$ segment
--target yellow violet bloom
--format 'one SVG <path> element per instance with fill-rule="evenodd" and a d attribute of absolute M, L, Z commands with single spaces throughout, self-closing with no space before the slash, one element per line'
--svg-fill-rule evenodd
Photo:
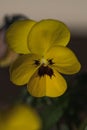
<path fill-rule="evenodd" d="M 27 84 L 27 88 L 30 94 L 36 97 L 40 97 L 44 96 L 55 97 L 62 95 L 66 90 L 67 88 L 67 84 L 65 80 L 60 73 L 67 74 L 72 74 L 77 73 L 80 69 L 81 66 L 78 60 L 75 55 L 70 49 L 66 47 L 70 39 L 70 33 L 68 29 L 65 24 L 59 21 L 51 19 L 45 19 L 47 20 L 42 20 L 38 22 L 31 20 L 18 21 L 16 22 L 12 25 L 10 27 L 7 31 L 6 37 L 8 45 L 16 52 L 18 53 L 25 54 L 20 56 L 19 57 L 13 64 L 10 69 L 10 73 L 11 81 L 16 84 L 18 85 L 22 85 Z"/>
<path fill-rule="evenodd" d="M 16 106 L 11 110 L 7 113 L 9 114 L 1 120 L 0 121 L 0 130 L 41 130 L 41 122 L 40 118 L 37 113 L 34 109 L 28 106 L 24 105 L 19 105 L 17 106 Z"/>

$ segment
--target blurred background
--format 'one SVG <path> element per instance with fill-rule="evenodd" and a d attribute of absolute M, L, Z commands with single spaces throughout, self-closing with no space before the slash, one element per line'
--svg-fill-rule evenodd
<path fill-rule="evenodd" d="M 1 45 L 5 42 L 5 32 L 9 25 L 15 21 L 21 19 L 33 19 L 37 21 L 43 19 L 49 19 L 47 18 L 57 19 L 64 22 L 69 28 L 71 33 L 71 38 L 70 42 L 68 46 L 74 51 L 78 58 L 82 66 L 81 71 L 77 74 L 72 76 L 68 76 L 66 77 L 68 84 L 69 87 L 65 95 L 57 99 L 52 100 L 48 98 L 44 99 L 36 99 L 29 96 L 25 90 L 25 87 L 19 87 L 14 85 L 10 82 L 9 73 L 9 65 L 2 67 L 1 65 L 0 70 L 0 108 L 1 110 L 5 110 L 9 108 L 12 105 L 19 99 L 19 101 L 21 96 L 23 100 L 23 101 L 29 103 L 35 107 L 39 106 L 43 108 L 44 104 L 47 105 L 48 108 L 45 108 L 44 112 L 42 113 L 42 108 L 40 114 L 45 123 L 45 125 L 47 130 L 77 130 L 87 130 L 87 128 L 85 124 L 87 123 L 87 0 L 35 0 L 7 0 L 9 1 L 4 0 L 0 0 L 0 56 L 1 60 L 6 54 L 6 56 L 10 55 L 7 50 L 5 55 L 2 53 L 4 53 L 6 49 L 7 48 Z M 50 121 L 53 125 L 49 127 L 46 123 L 45 119 L 47 118 L 42 114 L 45 113 L 49 116 L 51 115 L 51 111 L 55 110 L 55 104 L 63 102 L 67 102 L 65 100 L 69 101 L 66 108 L 64 105 L 64 112 L 63 112 L 60 117 L 57 113 L 57 107 L 59 111 L 59 106 L 56 107 L 56 110 L 53 115 L 58 115 L 58 118 L 51 117 L 49 118 L 53 118 L 54 122 Z M 52 110 L 49 110 L 49 109 L 50 104 L 52 106 Z M 16 56 L 12 53 L 10 54 L 14 57 Z M 61 104 L 61 108 L 62 110 L 62 106 Z M 4 52 L 1 51 L 4 50 Z"/>
<path fill-rule="evenodd" d="M 75 34 L 80 33 L 82 35 L 86 35 L 87 33 L 87 25 L 86 27 L 87 21 L 87 1 L 85 0 L 81 1 L 83 0 L 53 0 L 36 0 L 38 1 L 32 0 L 14 0 L 8 0 L 8 2 L 5 0 L 0 0 L 0 19 L 1 23 L 3 21 L 2 19 L 5 14 L 10 15 L 19 13 L 24 14 L 30 18 L 33 19 L 37 20 L 49 18 L 53 18 L 58 19 L 65 22 L 69 27 L 72 30 L 76 32 L 74 32 Z"/>

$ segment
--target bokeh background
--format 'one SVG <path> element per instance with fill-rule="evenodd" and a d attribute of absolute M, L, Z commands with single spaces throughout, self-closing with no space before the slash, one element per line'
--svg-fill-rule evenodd
<path fill-rule="evenodd" d="M 5 23 L 5 17 L 9 17 L 9 20 L 12 16 L 17 15 L 22 15 L 27 17 L 28 18 L 33 19 L 38 21 L 38 20 L 51 18 L 53 19 L 57 19 L 64 22 L 69 28 L 71 33 L 71 38 L 70 42 L 68 46 L 74 51 L 78 58 L 82 66 L 81 71 L 77 74 L 68 79 L 69 80 L 73 89 L 75 98 L 79 97 L 76 103 L 74 98 L 72 101 L 73 101 L 73 106 L 75 106 L 75 103 L 79 105 L 75 108 L 73 109 L 77 109 L 79 107 L 84 106 L 83 112 L 84 110 L 85 112 L 85 117 L 84 118 L 87 118 L 86 114 L 87 114 L 87 94 L 84 93 L 87 93 L 87 0 L 7 0 L 9 1 L 4 0 L 0 0 L 0 29 Z M 16 99 L 20 97 L 22 89 L 19 87 L 14 85 L 10 82 L 9 73 L 9 67 L 4 67 L 6 68 L 0 68 L 0 107 L 1 109 L 5 109 L 7 108 L 15 102 Z M 82 90 L 78 90 L 77 88 L 80 87 L 81 89 Z M 73 130 L 78 130 L 74 128 L 73 126 Z M 83 117 L 80 117 L 82 120 L 83 121 Z M 79 95 L 79 91 L 83 93 L 81 93 Z M 63 130 L 67 130 L 69 129 L 65 129 Z M 76 89 L 75 90 L 75 85 L 76 87 Z M 83 104 L 81 103 L 84 102 Z M 84 117 L 84 112 L 83 115 Z M 84 96 L 85 94 L 85 98 Z M 82 98 L 82 102 L 81 100 Z"/>

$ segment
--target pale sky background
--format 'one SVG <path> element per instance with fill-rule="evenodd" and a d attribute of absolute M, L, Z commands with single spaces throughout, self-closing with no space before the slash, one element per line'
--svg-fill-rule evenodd
<path fill-rule="evenodd" d="M 71 30 L 75 30 L 75 33 L 78 33 L 82 35 L 87 35 L 87 0 L 0 0 L 0 23 L 2 23 L 2 18 L 3 20 L 4 15 L 23 14 L 27 16 L 32 19 L 37 20 L 50 18 L 57 19 L 61 21 L 62 21 L 67 24 L 67 25 Z"/>

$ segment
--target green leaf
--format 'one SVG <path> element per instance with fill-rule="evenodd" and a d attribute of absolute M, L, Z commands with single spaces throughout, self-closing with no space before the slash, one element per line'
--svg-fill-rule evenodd
<path fill-rule="evenodd" d="M 61 107 L 53 106 L 49 106 L 43 111 L 45 112 L 41 113 L 41 117 L 43 122 L 44 127 L 43 125 L 44 129 L 45 130 L 49 130 L 60 118 L 63 114 L 63 109 Z"/>
<path fill-rule="evenodd" d="M 81 123 L 79 130 L 87 130 L 87 118 L 82 122 L 84 123 Z"/>

